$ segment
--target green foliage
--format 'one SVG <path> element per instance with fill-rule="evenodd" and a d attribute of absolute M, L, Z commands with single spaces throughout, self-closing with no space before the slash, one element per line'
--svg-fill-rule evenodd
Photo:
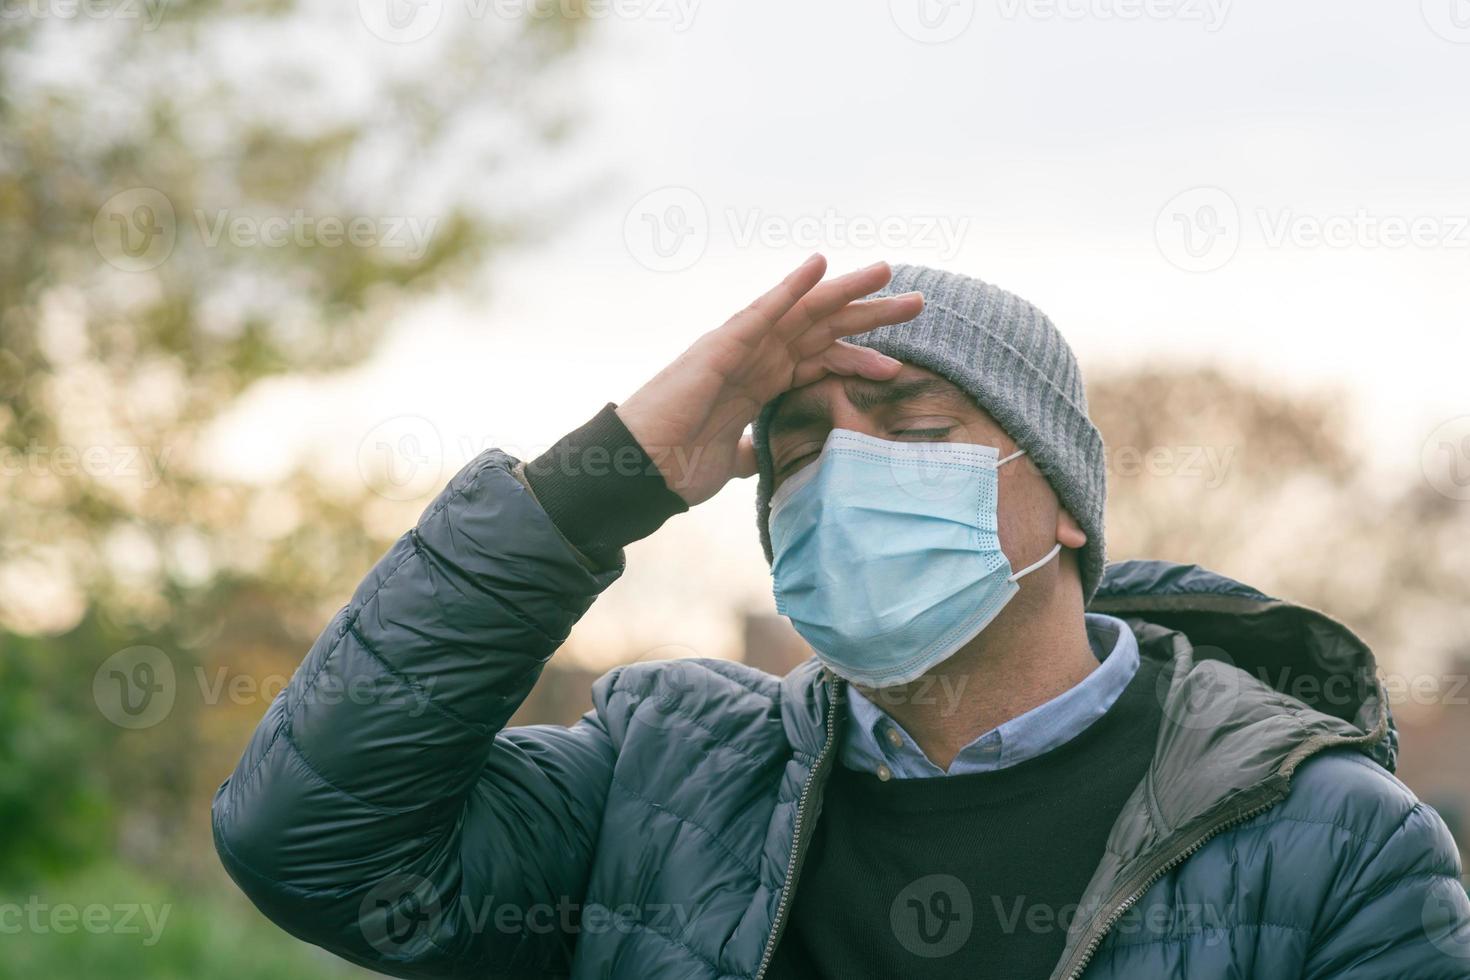
<path fill-rule="evenodd" d="M 237 898 L 185 896 L 145 876 L 113 864 L 99 864 L 82 873 L 51 881 L 42 891 L 0 891 L 0 929 L 4 930 L 3 953 L 0 957 L 0 980 L 46 978 L 96 977 L 111 980 L 325 980 L 367 975 L 287 936 Z"/>
<path fill-rule="evenodd" d="M 338 372 L 367 358 L 393 316 L 421 296 L 469 286 L 500 246 L 527 231 L 522 198 L 486 189 L 513 181 L 514 165 L 553 144 L 564 130 L 566 86 L 538 83 L 575 49 L 583 27 L 577 18 L 486 19 L 462 31 L 447 26 L 410 53 L 370 36 L 352 3 L 299 6 L 292 0 L 174 0 L 129 8 L 163 11 L 156 25 L 124 17 L 0 17 L 0 829 L 0 896 L 10 903 L 150 903 L 173 908 L 167 931 L 155 947 L 127 935 L 9 929 L 0 905 L 0 977 L 340 977 L 343 967 L 278 932 L 229 889 L 210 849 L 207 803 L 266 706 L 264 694 L 241 701 L 206 693 L 204 681 L 287 675 L 323 618 L 385 544 L 364 531 L 364 510 L 384 503 L 366 489 L 326 486 L 306 469 L 265 491 L 211 474 L 199 452 L 213 426 L 251 386 L 276 376 Z M 92 683 L 112 653 L 141 645 L 156 649 L 173 666 L 177 699 L 154 726 L 133 731 L 103 716 Z M 426 236 L 409 248 L 291 234 L 268 245 L 222 232 L 239 220 L 256 227 L 301 215 L 314 223 L 371 220 L 380 239 L 394 234 L 384 223 L 418 221 Z M 257 534 L 250 518 L 268 512 L 277 533 Z"/>
<path fill-rule="evenodd" d="M 98 748 L 96 726 L 90 716 L 57 701 L 51 693 L 61 688 L 56 676 L 67 667 L 48 655 L 55 652 L 54 645 L 33 638 L 11 637 L 0 639 L 0 780 L 0 861 L 0 882 L 31 882 L 95 858 L 109 844 L 111 810 L 96 771 L 79 761 Z"/>

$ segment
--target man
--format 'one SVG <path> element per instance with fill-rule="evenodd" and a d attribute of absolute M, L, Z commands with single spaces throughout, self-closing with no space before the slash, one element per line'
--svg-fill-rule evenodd
<path fill-rule="evenodd" d="M 491 450 L 466 467 L 361 584 L 268 713 L 213 807 L 216 842 L 226 868 L 262 911 L 291 933 L 379 971 L 410 977 L 715 977 L 1462 978 L 1470 976 L 1470 915 L 1453 843 L 1437 816 L 1390 775 L 1397 741 L 1370 651 L 1339 623 L 1195 567 L 1132 561 L 1103 571 L 1104 460 L 1072 354 L 1049 320 L 1023 300 L 976 280 L 921 268 L 876 266 L 825 282 L 818 256 L 693 347 L 615 410 L 610 406 L 530 465 Z M 611 671 L 593 687 L 593 708 L 577 725 L 502 729 L 574 622 L 623 569 L 621 548 L 739 476 L 759 474 L 760 534 L 772 560 L 777 601 L 817 654 L 783 679 L 723 660 L 643 663 Z M 412 711 L 400 699 L 323 695 L 354 690 L 412 691 Z"/>

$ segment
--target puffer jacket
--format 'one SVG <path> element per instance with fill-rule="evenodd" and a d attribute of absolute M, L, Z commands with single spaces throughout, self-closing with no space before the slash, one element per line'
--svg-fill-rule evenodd
<path fill-rule="evenodd" d="M 272 705 L 213 803 L 214 840 L 227 871 L 265 914 L 294 935 L 384 973 L 408 977 L 759 978 L 779 941 L 843 726 L 843 686 L 812 662 L 780 679 L 729 661 L 697 660 L 642 663 L 613 670 L 594 685 L 593 708 L 576 725 L 503 728 L 573 624 L 622 569 L 592 570 L 569 548 L 501 452 L 489 451 L 467 466 L 370 573 Z M 1454 844 L 1438 816 L 1391 775 L 1397 739 L 1369 649 L 1338 623 L 1195 567 L 1151 562 L 1114 565 L 1090 608 L 1125 619 L 1147 657 L 1161 658 L 1163 720 L 1153 765 L 1115 821 L 1106 852 L 1073 916 L 1055 978 L 1404 978 L 1434 980 L 1470 977 L 1470 914 Z"/>

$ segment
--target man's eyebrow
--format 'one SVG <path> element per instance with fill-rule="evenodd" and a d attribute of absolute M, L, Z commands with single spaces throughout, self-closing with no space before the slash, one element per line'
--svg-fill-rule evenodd
<path fill-rule="evenodd" d="M 844 382 L 844 393 L 857 409 L 866 412 L 924 397 L 938 397 L 954 403 L 960 407 L 973 407 L 973 400 L 954 384 L 941 378 L 916 378 L 902 381 L 878 382 L 854 377 Z M 777 406 L 768 426 L 768 438 L 794 431 L 827 425 L 830 421 L 830 410 L 822 396 L 809 392 L 792 393 L 783 397 Z"/>

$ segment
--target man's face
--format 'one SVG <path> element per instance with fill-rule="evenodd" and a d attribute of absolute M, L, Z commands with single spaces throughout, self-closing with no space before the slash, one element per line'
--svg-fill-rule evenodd
<path fill-rule="evenodd" d="M 836 427 L 891 441 L 948 442 L 994 446 L 1002 458 L 1016 450 L 1016 445 L 995 420 L 954 384 L 926 369 L 906 364 L 895 378 L 884 382 L 833 376 L 787 393 L 781 398 L 769 423 L 768 439 L 773 469 L 773 489 L 816 460 L 829 433 Z M 1060 505 L 1047 480 L 1023 456 L 999 468 L 999 532 L 1001 545 L 1013 568 L 1023 568 L 1045 555 L 1058 540 L 1067 548 L 1079 548 L 1086 542 L 1085 534 Z M 1046 572 L 1043 568 L 1022 583 Z"/>

